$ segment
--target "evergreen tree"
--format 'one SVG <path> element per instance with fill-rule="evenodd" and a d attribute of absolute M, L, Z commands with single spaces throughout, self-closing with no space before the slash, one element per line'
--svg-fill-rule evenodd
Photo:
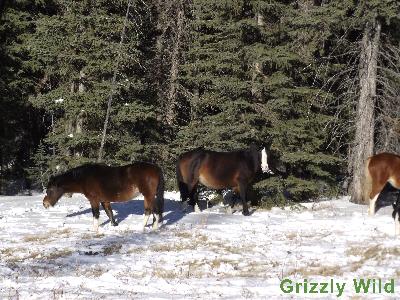
<path fill-rule="evenodd" d="M 116 1 L 55 1 L 55 11 L 50 14 L 42 14 L 36 23 L 36 29 L 32 38 L 31 55 L 42 71 L 41 90 L 32 100 L 35 106 L 43 108 L 54 121 L 45 142 L 50 145 L 51 161 L 63 168 L 67 168 L 78 165 L 84 162 L 96 160 L 99 150 L 102 130 L 107 108 L 107 101 L 112 90 L 114 100 L 111 107 L 110 120 L 106 138 L 104 161 L 109 162 L 127 162 L 151 157 L 151 144 L 159 138 L 156 121 L 157 107 L 154 101 L 154 93 L 150 89 L 146 71 L 146 61 L 152 54 L 150 46 L 152 42 L 151 9 L 141 3 L 133 1 L 126 28 L 124 43 L 121 44 L 121 31 L 124 25 L 127 3 Z M 113 79 L 114 69 L 116 72 L 115 83 Z M 49 167 L 55 169 L 55 165 Z"/>
<path fill-rule="evenodd" d="M 25 169 L 31 163 L 30 158 L 41 137 L 43 129 L 39 113 L 33 109 L 28 100 L 28 95 L 34 91 L 35 70 L 31 67 L 29 59 L 29 53 L 27 45 L 28 36 L 32 32 L 33 22 L 32 14 L 41 8 L 30 1 L 19 1 L 15 3 L 10 1 L 3 1 L 1 5 L 0 40 L 0 117 L 0 192 L 9 184 L 11 179 L 23 180 L 26 175 Z"/>
<path fill-rule="evenodd" d="M 243 62 L 244 56 L 240 26 L 245 2 L 236 0 L 219 2 L 213 1 L 195 0 L 193 4 L 193 17 L 191 28 L 192 41 L 185 55 L 186 60 L 181 73 L 181 82 L 186 90 L 187 100 L 186 108 L 181 113 L 186 124 L 180 128 L 176 138 L 177 150 L 181 152 L 186 149 L 202 146 L 216 150 L 231 150 L 246 147 L 251 140 L 256 136 L 251 124 L 254 117 L 254 109 L 248 100 L 249 96 L 248 80 Z"/>

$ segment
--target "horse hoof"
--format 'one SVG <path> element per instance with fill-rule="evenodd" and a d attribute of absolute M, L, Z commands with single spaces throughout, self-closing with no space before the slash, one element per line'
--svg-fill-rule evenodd
<path fill-rule="evenodd" d="M 245 216 L 249 216 L 250 214 L 248 210 L 246 210 L 241 213 Z"/>
<path fill-rule="evenodd" d="M 112 225 L 113 226 L 118 226 L 118 223 L 117 222 L 113 222 Z"/>

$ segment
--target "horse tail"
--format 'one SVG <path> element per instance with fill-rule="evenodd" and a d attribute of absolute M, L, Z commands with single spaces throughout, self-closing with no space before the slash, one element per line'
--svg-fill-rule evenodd
<path fill-rule="evenodd" d="M 180 160 L 178 160 L 178 162 L 176 164 L 176 174 L 178 186 L 180 193 L 181 200 L 182 202 L 186 200 L 189 195 L 189 193 L 187 185 L 184 181 L 180 168 Z"/>
<path fill-rule="evenodd" d="M 162 219 L 164 208 L 164 190 L 165 182 L 163 172 L 161 168 L 160 167 L 159 174 L 159 180 L 156 193 L 156 201 L 155 210 L 158 215 L 159 213 L 161 223 Z"/>
<path fill-rule="evenodd" d="M 369 157 L 366 162 L 365 165 L 364 176 L 363 181 L 361 185 L 363 190 L 363 202 L 368 204 L 368 203 L 370 199 L 370 194 L 372 190 L 372 177 L 369 168 L 371 157 Z"/>

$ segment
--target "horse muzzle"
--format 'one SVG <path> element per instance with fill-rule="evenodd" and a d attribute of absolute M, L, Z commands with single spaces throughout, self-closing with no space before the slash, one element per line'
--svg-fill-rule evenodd
<path fill-rule="evenodd" d="M 52 206 L 50 202 L 48 200 L 44 200 L 43 202 L 43 206 L 47 209 Z"/>
<path fill-rule="evenodd" d="M 265 173 L 270 174 L 274 174 L 274 173 L 271 169 L 267 168 L 262 168 L 262 172 Z"/>

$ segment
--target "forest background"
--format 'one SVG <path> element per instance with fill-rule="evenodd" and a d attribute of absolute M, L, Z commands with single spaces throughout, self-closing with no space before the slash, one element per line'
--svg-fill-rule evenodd
<path fill-rule="evenodd" d="M 300 0 L 296 1 L 260 0 L 89 0 L 77 1 L 59 0 L 7 1 L 0 2 L 0 193 L 9 194 L 28 189 L 44 189 L 49 176 L 88 162 L 101 162 L 113 165 L 142 160 L 158 163 L 164 170 L 169 189 L 175 189 L 175 161 L 180 153 L 198 147 L 222 151 L 246 148 L 252 143 L 267 146 L 274 161 L 279 161 L 279 173 L 257 177 L 254 187 L 259 199 L 266 204 L 289 200 L 299 201 L 349 192 L 354 202 L 362 202 L 362 175 L 366 157 L 383 150 L 400 154 L 400 2 L 393 0 Z"/>

